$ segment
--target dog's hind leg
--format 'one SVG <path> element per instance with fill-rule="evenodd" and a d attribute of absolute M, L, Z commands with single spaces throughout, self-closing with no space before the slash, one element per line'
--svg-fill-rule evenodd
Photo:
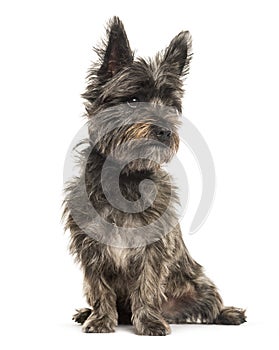
<path fill-rule="evenodd" d="M 77 313 L 73 315 L 72 319 L 76 322 L 82 325 L 88 318 L 92 312 L 92 310 L 88 308 L 83 308 L 81 309 L 76 309 Z"/>
<path fill-rule="evenodd" d="M 191 279 L 189 279 L 178 286 L 175 282 L 176 288 L 170 292 L 167 293 L 168 299 L 162 304 L 162 314 L 168 323 L 178 324 L 181 323 L 195 323 L 216 324 L 239 325 L 246 321 L 245 311 L 241 309 L 233 307 L 225 307 L 215 285 L 201 271 L 198 275 Z M 176 282 L 174 278 L 173 276 L 173 281 Z"/>
<path fill-rule="evenodd" d="M 232 307 L 225 307 L 221 297 L 215 285 L 204 273 L 201 266 L 196 265 L 194 273 L 190 274 L 183 268 L 172 272 L 167 283 L 168 287 L 166 291 L 167 299 L 162 306 L 162 315 L 168 323 L 200 323 L 223 324 L 238 325 L 246 321 L 245 311 L 241 309 Z"/>

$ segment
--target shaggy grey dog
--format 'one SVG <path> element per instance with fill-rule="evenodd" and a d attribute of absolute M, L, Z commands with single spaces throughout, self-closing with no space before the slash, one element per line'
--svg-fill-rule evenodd
<path fill-rule="evenodd" d="M 191 58 L 191 36 L 186 30 L 178 34 L 164 51 L 156 55 L 154 59 L 145 60 L 141 58 L 134 59 L 123 25 L 115 16 L 108 24 L 106 41 L 97 50 L 99 61 L 89 70 L 87 91 L 82 95 L 86 102 L 89 136 L 80 153 L 80 175 L 72 180 L 66 188 L 64 217 L 66 221 L 65 227 L 71 231 L 70 250 L 80 264 L 84 274 L 84 293 L 91 308 L 79 309 L 72 319 L 83 325 L 82 332 L 113 332 L 118 323 L 132 323 L 138 335 L 167 335 L 170 331 L 169 323 L 242 324 L 245 320 L 244 310 L 232 307 L 225 307 L 215 285 L 206 277 L 201 266 L 193 260 L 184 244 L 175 208 L 178 202 L 175 187 L 162 165 L 169 162 L 178 149 L 179 141 L 177 130 L 179 123 L 183 93 L 183 78 L 187 75 Z"/>

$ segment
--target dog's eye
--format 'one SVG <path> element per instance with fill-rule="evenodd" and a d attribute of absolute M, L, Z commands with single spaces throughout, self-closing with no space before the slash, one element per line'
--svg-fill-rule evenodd
<path fill-rule="evenodd" d="M 130 98 L 127 102 L 128 106 L 131 108 L 135 109 L 138 105 L 139 99 L 137 97 L 134 97 Z"/>

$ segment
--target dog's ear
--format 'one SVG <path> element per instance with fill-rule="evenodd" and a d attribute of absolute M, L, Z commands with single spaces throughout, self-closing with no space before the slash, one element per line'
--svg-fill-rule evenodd
<path fill-rule="evenodd" d="M 163 59 L 163 64 L 167 64 L 168 68 L 176 73 L 180 76 L 184 76 L 188 73 L 190 61 L 192 56 L 191 49 L 192 51 L 192 42 L 190 33 L 187 31 L 183 31 L 173 38 L 173 39 L 165 51 Z"/>
<path fill-rule="evenodd" d="M 131 50 L 129 43 L 123 24 L 118 17 L 114 17 L 108 22 L 107 33 L 107 42 L 104 44 L 104 48 L 100 50 L 99 55 L 102 62 L 97 74 L 99 78 L 106 80 L 112 77 L 119 71 L 123 68 L 129 65 L 133 62 L 133 53 Z"/>

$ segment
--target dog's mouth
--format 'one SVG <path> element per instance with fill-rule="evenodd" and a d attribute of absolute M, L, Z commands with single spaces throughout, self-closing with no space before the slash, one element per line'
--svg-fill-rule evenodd
<path fill-rule="evenodd" d="M 145 156 L 153 158 L 152 155 L 164 155 L 171 154 L 175 153 L 175 150 L 174 143 L 170 140 L 164 143 L 155 139 L 151 138 L 149 139 L 143 140 L 143 142 L 138 145 L 136 145 L 129 150 L 130 155 L 132 154 L 140 156 Z"/>
<path fill-rule="evenodd" d="M 171 147 L 172 145 L 172 140 L 158 141 L 157 139 L 151 138 L 147 140 L 146 144 L 142 145 L 145 147 L 156 147 L 158 149 L 167 149 Z"/>
<path fill-rule="evenodd" d="M 149 139 L 144 140 L 141 146 L 138 147 L 146 148 L 155 147 L 156 149 L 160 149 L 165 150 L 169 149 L 171 145 L 171 140 L 165 141 L 166 142 L 159 141 L 153 138 L 149 138 Z"/>

